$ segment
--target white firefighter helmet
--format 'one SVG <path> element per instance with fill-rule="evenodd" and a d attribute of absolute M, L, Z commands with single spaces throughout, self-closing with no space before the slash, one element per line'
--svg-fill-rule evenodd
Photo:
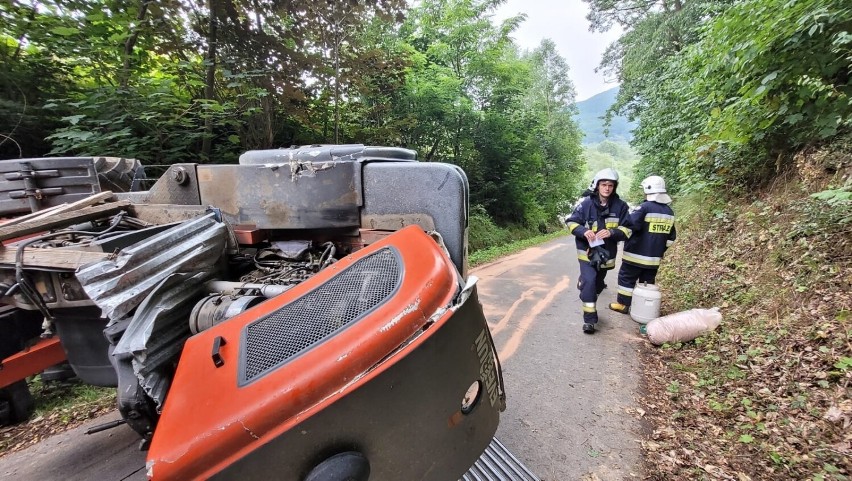
<path fill-rule="evenodd" d="M 659 176 L 649 176 L 643 180 L 641 184 L 647 200 L 667 204 L 672 202 L 672 199 L 668 195 L 666 189 L 665 180 Z"/>
<path fill-rule="evenodd" d="M 609 180 L 614 182 L 617 189 L 619 179 L 619 175 L 614 169 L 610 168 L 606 168 L 597 172 L 594 177 L 589 187 L 589 190 L 596 191 L 598 186 L 599 181 L 604 180 Z"/>

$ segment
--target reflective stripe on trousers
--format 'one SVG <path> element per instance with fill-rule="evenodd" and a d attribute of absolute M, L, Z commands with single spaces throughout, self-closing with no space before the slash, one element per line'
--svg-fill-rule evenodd
<path fill-rule="evenodd" d="M 599 294 L 603 291 L 605 278 L 608 271 L 603 269 L 598 271 L 592 268 L 588 261 L 579 261 L 580 269 L 580 277 L 578 281 L 579 296 L 582 303 L 583 318 L 585 323 L 596 323 L 598 319 L 597 313 L 595 305 Z"/>

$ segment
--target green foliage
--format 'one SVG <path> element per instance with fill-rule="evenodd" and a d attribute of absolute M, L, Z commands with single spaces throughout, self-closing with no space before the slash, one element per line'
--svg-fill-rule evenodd
<path fill-rule="evenodd" d="M 67 84 L 67 71 L 55 63 L 49 54 L 22 45 L 17 39 L 0 33 L 0 158 L 37 157 L 49 150 L 50 146 L 44 139 L 54 129 L 61 125 L 59 118 L 44 110 L 42 106 L 46 99 L 58 95 L 64 95 Z"/>
<path fill-rule="evenodd" d="M 484 208 L 478 204 L 471 207 L 469 225 L 469 248 L 472 253 L 494 246 L 498 246 L 511 242 L 510 234 L 507 230 L 496 226 Z"/>
<path fill-rule="evenodd" d="M 585 175 L 585 179 L 591 179 L 595 173 L 604 168 L 614 168 L 619 174 L 620 178 L 618 192 L 624 198 L 631 198 L 635 201 L 641 199 L 643 195 L 630 195 L 630 188 L 634 181 L 634 168 L 639 159 L 635 151 L 627 144 L 623 142 L 615 142 L 607 140 L 598 144 L 584 145 L 584 151 L 587 167 Z"/>
<path fill-rule="evenodd" d="M 412 6 L 403 18 L 401 0 L 360 1 L 342 8 L 337 2 L 269 2 L 250 5 L 230 0 L 203 3 L 47 0 L 34 4 L 16 0 L 0 3 L 0 139 L 1 157 L 56 155 L 110 155 L 136 157 L 149 164 L 184 162 L 233 162 L 241 151 L 295 144 L 356 143 L 399 145 L 417 150 L 422 160 L 456 163 L 468 173 L 472 203 L 481 205 L 496 225 L 518 225 L 536 232 L 545 232 L 554 224 L 557 215 L 578 193 L 584 178 L 579 131 L 573 120 L 575 94 L 566 63 L 549 39 L 532 52 L 520 52 L 509 36 L 524 16 L 513 17 L 498 25 L 491 18 L 499 0 L 428 0 Z"/>
<path fill-rule="evenodd" d="M 841 0 L 792 0 L 784 1 L 750 0 L 730 9 L 709 25 L 704 41 L 697 45 L 693 55 L 701 55 L 706 63 L 701 74 L 707 77 L 708 87 L 713 87 L 714 105 L 706 134 L 718 142 L 736 145 L 759 144 L 766 142 L 780 143 L 780 147 L 792 147 L 810 141 L 831 137 L 852 124 L 852 87 L 849 83 L 849 66 L 852 61 L 852 6 Z"/>
<path fill-rule="evenodd" d="M 248 96 L 264 96 L 263 91 L 249 89 L 246 95 L 234 89 L 229 101 L 211 101 L 189 98 L 181 87 L 172 78 L 137 78 L 127 87 L 103 87 L 72 98 L 53 100 L 44 107 L 68 114 L 61 118 L 67 125 L 54 131 L 47 139 L 53 142 L 53 149 L 49 154 L 62 155 L 112 155 L 138 158 L 149 164 L 170 164 L 180 162 L 199 162 L 198 151 L 205 135 L 203 124 L 209 119 L 216 127 L 213 135 L 218 137 L 214 158 L 221 162 L 235 162 L 242 149 L 239 134 L 247 118 L 254 114 L 254 109 L 242 107 L 250 104 Z M 238 79 L 231 78 L 230 84 L 238 87 Z"/>
<path fill-rule="evenodd" d="M 643 158 L 637 170 L 637 177 L 654 171 L 694 190 L 716 185 L 736 188 L 767 180 L 788 162 L 791 151 L 803 145 L 827 139 L 852 128 L 852 88 L 848 80 L 852 46 L 852 7 L 840 0 L 749 0 L 709 14 L 705 23 L 693 25 L 694 40 L 642 75 L 646 80 L 651 73 L 656 81 L 643 83 L 635 94 L 632 112 L 640 117 L 635 143 Z"/>
<path fill-rule="evenodd" d="M 471 186 L 471 202 L 482 206 L 497 224 L 520 224 L 543 232 L 555 220 L 560 208 L 578 193 L 582 161 L 580 157 L 580 133 L 572 119 L 574 92 L 565 62 L 556 52 L 553 42 L 545 41 L 533 52 L 521 55 L 511 42 L 509 35 L 521 18 L 512 18 L 498 26 L 490 24 L 489 14 L 498 4 L 493 1 L 470 2 L 455 0 L 431 0 L 414 6 L 402 27 L 399 42 L 405 44 L 411 60 L 407 78 L 396 113 L 403 120 L 399 134 L 404 144 L 421 152 L 424 159 L 456 163 L 467 172 Z"/>
<path fill-rule="evenodd" d="M 842 188 L 831 188 L 812 194 L 811 197 L 824 201 L 833 206 L 849 205 L 852 204 L 852 188 L 847 186 Z M 846 223 L 852 221 L 852 218 L 844 218 L 838 219 L 838 223 Z"/>
<path fill-rule="evenodd" d="M 44 382 L 40 376 L 36 376 L 27 384 L 35 400 L 35 416 L 42 416 L 51 412 L 62 411 L 66 412 L 94 405 L 110 404 L 115 402 L 115 390 L 110 388 L 97 387 L 73 381 L 69 382 Z"/>

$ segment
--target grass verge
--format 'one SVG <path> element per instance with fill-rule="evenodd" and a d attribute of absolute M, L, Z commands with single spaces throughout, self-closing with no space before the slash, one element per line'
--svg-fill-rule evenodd
<path fill-rule="evenodd" d="M 473 252 L 469 257 L 469 261 L 470 267 L 475 267 L 492 261 L 498 258 L 506 256 L 545 242 L 564 236 L 568 235 L 567 230 L 561 230 L 552 233 L 540 235 L 512 242 L 505 244 L 486 248 Z"/>
<path fill-rule="evenodd" d="M 28 385 L 35 402 L 34 412 L 27 421 L 0 428 L 0 457 L 35 444 L 47 437 L 77 426 L 88 420 L 114 410 L 116 406 L 116 388 L 105 388 L 88 385 L 76 380 L 48 382 L 43 382 L 38 375 L 28 381 Z"/>

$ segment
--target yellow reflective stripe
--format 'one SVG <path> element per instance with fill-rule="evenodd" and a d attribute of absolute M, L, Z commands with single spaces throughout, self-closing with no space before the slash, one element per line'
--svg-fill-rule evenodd
<path fill-rule="evenodd" d="M 674 225 L 670 223 L 658 222 L 653 222 L 648 225 L 648 232 L 656 234 L 666 234 L 670 233 L 673 226 Z"/>
<path fill-rule="evenodd" d="M 582 308 L 583 312 L 589 313 L 593 313 L 596 312 L 596 307 L 594 303 L 583 303 Z"/>
<path fill-rule="evenodd" d="M 617 293 L 625 296 L 632 297 L 632 293 L 633 289 L 620 286 L 618 286 Z"/>
<path fill-rule="evenodd" d="M 620 226 L 616 228 L 621 231 L 625 234 L 627 238 L 630 238 L 632 235 L 632 230 L 628 228 L 623 226 Z"/>
<path fill-rule="evenodd" d="M 601 266 L 606 269 L 615 267 L 615 259 L 611 259 Z"/>
<path fill-rule="evenodd" d="M 674 224 L 674 220 L 673 216 L 662 214 L 647 214 L 644 221 L 648 223 L 648 233 L 661 233 L 668 234 L 671 230 Z"/>
<path fill-rule="evenodd" d="M 573 234 L 573 232 L 576 228 L 580 226 L 581 225 L 575 222 L 569 222 L 567 225 L 569 232 Z"/>
<path fill-rule="evenodd" d="M 587 254 L 584 252 L 578 252 L 578 258 L 579 260 L 588 262 L 589 260 Z"/>
<path fill-rule="evenodd" d="M 623 260 L 631 262 L 635 264 L 645 265 L 650 266 L 659 266 L 662 258 L 645 256 L 631 253 L 625 252 L 623 254 Z"/>

